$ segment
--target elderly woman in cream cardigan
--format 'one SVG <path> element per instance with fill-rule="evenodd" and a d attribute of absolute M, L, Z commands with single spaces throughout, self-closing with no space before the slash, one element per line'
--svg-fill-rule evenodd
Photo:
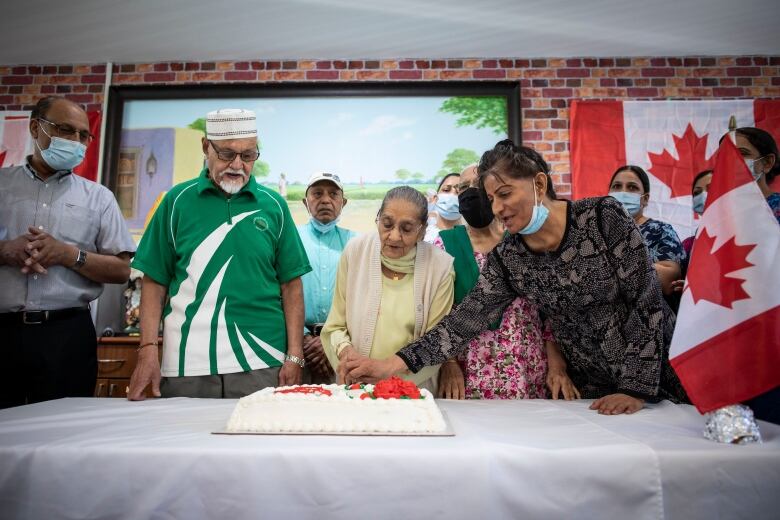
<path fill-rule="evenodd" d="M 381 205 L 377 219 L 377 232 L 356 237 L 349 242 L 340 259 L 331 310 L 321 333 L 322 344 L 330 362 L 338 375 L 339 382 L 346 382 L 338 361 L 352 350 L 370 358 L 383 359 L 392 355 L 436 325 L 450 311 L 453 302 L 454 286 L 453 258 L 441 250 L 423 241 L 427 220 L 427 202 L 422 193 L 408 186 L 400 186 L 388 191 Z M 436 392 L 439 365 L 426 368 L 415 374 L 409 373 L 403 376 L 423 388 Z"/>

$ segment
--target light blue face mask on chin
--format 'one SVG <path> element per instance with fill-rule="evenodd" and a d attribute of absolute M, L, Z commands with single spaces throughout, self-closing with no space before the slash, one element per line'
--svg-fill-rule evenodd
<path fill-rule="evenodd" d="M 87 147 L 82 143 L 65 139 L 58 137 L 51 137 L 41 128 L 44 133 L 50 137 L 50 143 L 47 149 L 42 150 L 35 139 L 34 141 L 35 145 L 39 150 L 42 158 L 47 165 L 56 171 L 71 170 L 80 164 L 84 159 Z"/>
<path fill-rule="evenodd" d="M 322 234 L 326 234 L 335 229 L 340 219 L 340 216 L 330 222 L 326 224 L 321 223 L 312 216 L 311 215 L 310 221 L 315 230 Z"/>
<path fill-rule="evenodd" d="M 619 201 L 630 215 L 633 217 L 637 215 L 641 210 L 641 202 L 640 204 L 641 195 L 633 193 L 619 191 L 609 192 L 609 195 Z"/>
<path fill-rule="evenodd" d="M 533 234 L 539 230 L 547 219 L 549 215 L 549 209 L 541 203 L 544 202 L 537 199 L 536 190 L 536 186 L 533 187 L 534 193 L 534 205 L 529 223 L 522 229 L 518 231 L 519 234 L 526 235 Z"/>

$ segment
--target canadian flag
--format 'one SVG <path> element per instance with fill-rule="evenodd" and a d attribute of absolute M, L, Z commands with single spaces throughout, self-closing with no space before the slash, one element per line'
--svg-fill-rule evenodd
<path fill-rule="evenodd" d="M 26 155 L 32 153 L 32 142 L 29 131 L 30 111 L 11 111 L 0 114 L 0 167 L 6 167 L 18 165 L 24 162 Z"/>
<path fill-rule="evenodd" d="M 725 138 L 719 150 L 705 207 L 694 242 L 689 268 L 670 351 L 670 359 L 692 401 L 702 413 L 749 399 L 780 385 L 780 277 L 777 272 L 777 261 L 780 257 L 780 226 L 731 139 Z"/>
<path fill-rule="evenodd" d="M 727 130 L 730 115 L 736 116 L 738 126 L 756 126 L 770 132 L 780 143 L 780 100 L 646 101 L 606 101 L 574 100 L 571 109 L 571 155 L 572 194 L 575 199 L 586 197 L 601 196 L 608 194 L 611 175 L 621 165 L 632 164 L 642 167 L 649 175 L 651 187 L 649 203 L 644 215 L 672 224 L 682 240 L 692 235 L 696 228 L 695 216 L 692 210 L 692 183 L 696 173 L 713 168 L 720 138 Z"/>
<path fill-rule="evenodd" d="M 90 131 L 95 137 L 88 147 L 84 159 L 81 164 L 74 169 L 74 173 L 93 181 L 97 181 L 98 175 L 98 169 L 99 155 L 101 143 L 101 124 L 102 116 L 100 111 L 91 111 L 87 113 L 90 127 Z"/>

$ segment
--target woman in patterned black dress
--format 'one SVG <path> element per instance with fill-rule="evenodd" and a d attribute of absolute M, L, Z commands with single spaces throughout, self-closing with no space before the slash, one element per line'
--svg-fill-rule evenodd
<path fill-rule="evenodd" d="M 573 202 L 556 200 L 546 162 L 534 151 L 505 140 L 483 155 L 479 166 L 480 180 L 494 211 L 510 234 L 491 253 L 476 286 L 454 311 L 428 333 L 386 360 L 372 360 L 355 356 L 347 361 L 348 377 L 355 380 L 381 379 L 408 369 L 416 372 L 425 366 L 441 363 L 466 348 L 470 339 L 499 317 L 507 304 L 520 295 L 530 301 L 550 320 L 553 333 L 567 361 L 569 375 L 584 398 L 596 398 L 591 407 L 604 414 L 632 413 L 642 408 L 644 402 L 665 399 L 676 401 L 686 400 L 685 394 L 668 361 L 668 351 L 674 327 L 674 315 L 664 301 L 641 233 L 619 203 L 610 197 L 586 199 Z"/>

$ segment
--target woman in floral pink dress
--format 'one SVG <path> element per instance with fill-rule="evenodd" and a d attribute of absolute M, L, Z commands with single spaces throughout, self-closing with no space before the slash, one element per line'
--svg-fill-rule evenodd
<path fill-rule="evenodd" d="M 546 398 L 549 390 L 555 400 L 560 394 L 566 399 L 579 398 L 579 393 L 566 374 L 566 364 L 548 329 L 543 329 L 537 310 L 524 299 L 518 297 L 505 310 L 500 320 L 471 341 L 463 354 L 446 362 L 440 370 L 439 397 L 462 399 L 501 399 Z M 474 284 L 487 259 L 487 255 L 503 237 L 503 231 L 476 186 L 477 180 L 476 168 L 472 167 L 462 172 L 459 199 L 460 211 L 468 225 L 441 232 L 432 242 L 455 257 L 456 283 L 456 302 L 460 301 Z"/>

